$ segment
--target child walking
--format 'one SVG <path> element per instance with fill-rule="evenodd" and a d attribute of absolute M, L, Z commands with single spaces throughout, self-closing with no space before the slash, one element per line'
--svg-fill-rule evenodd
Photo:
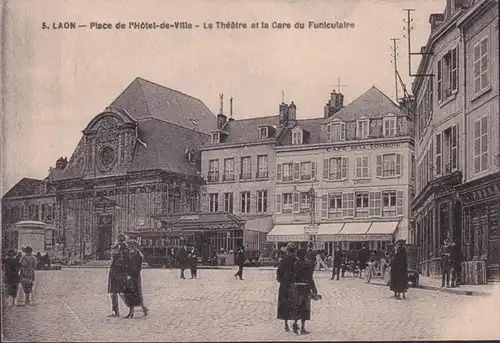
<path fill-rule="evenodd" d="M 25 304 L 30 304 L 31 300 L 30 297 L 32 293 L 33 289 L 33 285 L 35 280 L 35 270 L 37 266 L 37 259 L 32 255 L 33 251 L 32 247 L 28 246 L 25 249 L 25 255 L 21 259 L 20 264 L 21 262 L 21 271 L 20 273 L 21 283 L 25 296 Z"/>

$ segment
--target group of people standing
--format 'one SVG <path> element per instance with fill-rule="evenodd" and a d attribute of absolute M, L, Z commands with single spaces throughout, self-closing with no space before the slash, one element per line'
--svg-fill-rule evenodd
<path fill-rule="evenodd" d="M 284 321 L 284 327 L 285 331 L 290 332 L 288 321 L 293 320 L 292 329 L 295 334 L 305 334 L 309 333 L 306 329 L 305 322 L 311 319 L 311 299 L 317 300 L 322 297 L 318 293 L 313 276 L 316 260 L 306 250 L 302 249 L 297 250 L 293 243 L 289 243 L 286 248 L 287 255 L 281 260 L 277 270 L 277 280 L 280 284 L 278 293 L 277 318 Z M 300 329 L 298 323 L 299 319 L 301 323 Z"/>
<path fill-rule="evenodd" d="M 112 312 L 109 317 L 120 317 L 118 298 L 119 295 L 129 309 L 129 311 L 125 318 L 130 319 L 134 318 L 134 307 L 141 307 L 145 316 L 148 314 L 148 308 L 144 305 L 142 291 L 142 283 L 141 276 L 142 264 L 144 257 L 137 242 L 133 241 L 126 241 L 126 237 L 122 233 L 118 237 L 118 243 L 111 248 L 111 264 L 108 279 L 108 292 L 111 296 L 112 306 Z"/>
<path fill-rule="evenodd" d="M 189 248 L 184 245 L 178 250 L 177 255 L 177 259 L 180 265 L 181 273 L 181 279 L 186 279 L 185 274 L 185 269 L 190 269 L 191 275 L 191 279 L 196 279 L 197 277 L 198 251 L 193 247 Z"/>
<path fill-rule="evenodd" d="M 16 301 L 20 283 L 21 284 L 25 299 L 24 302 L 27 305 L 31 303 L 35 278 L 35 271 L 38 262 L 35 256 L 33 256 L 33 249 L 31 246 L 27 246 L 18 252 L 14 249 L 9 249 L 3 262 L 6 290 L 7 296 L 12 299 L 12 305 L 16 307 L 17 303 Z"/>
<path fill-rule="evenodd" d="M 441 257 L 442 288 L 446 286 L 447 288 L 452 287 L 459 287 L 462 268 L 461 267 L 464 256 L 460 246 L 453 241 L 446 239 L 443 246 L 442 245 L 440 253 Z M 450 283 L 450 275 L 451 277 L 451 286 Z"/>

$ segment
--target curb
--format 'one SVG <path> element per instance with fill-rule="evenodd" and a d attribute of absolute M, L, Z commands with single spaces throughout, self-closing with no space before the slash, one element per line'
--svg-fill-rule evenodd
<path fill-rule="evenodd" d="M 418 288 L 426 290 L 431 290 L 435 291 L 442 292 L 459 295 L 474 296 L 492 296 L 492 293 L 488 292 L 474 291 L 465 290 L 461 290 L 454 288 L 443 288 L 435 286 L 422 285 L 418 285 L 417 289 Z"/>

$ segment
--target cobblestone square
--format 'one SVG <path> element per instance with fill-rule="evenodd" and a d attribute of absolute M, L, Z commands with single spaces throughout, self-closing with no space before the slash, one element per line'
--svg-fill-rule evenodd
<path fill-rule="evenodd" d="M 329 273 L 316 272 L 316 281 L 323 300 L 313 303 L 312 321 L 307 325 L 312 334 L 300 337 L 283 331 L 283 323 L 276 319 L 277 284 L 274 270 L 245 269 L 243 282 L 233 278 L 234 270 L 200 270 L 199 280 L 180 280 L 178 270 L 156 269 L 143 270 L 144 296 L 151 313 L 145 318 L 140 310 L 136 310 L 136 318 L 132 320 L 105 318 L 110 312 L 110 300 L 106 293 L 107 269 L 76 269 L 48 272 L 38 271 L 34 305 L 6 308 L 3 320 L 4 335 L 7 340 L 18 341 L 228 341 L 251 340 L 281 341 L 298 340 L 404 340 L 457 339 L 492 339 L 500 337 L 500 313 L 493 310 L 494 304 L 500 303 L 496 297 L 471 297 L 411 288 L 407 300 L 396 301 L 386 286 L 367 284 L 362 280 L 349 278 L 338 281 L 329 281 Z M 127 311 L 121 302 L 121 314 L 125 315 Z"/>

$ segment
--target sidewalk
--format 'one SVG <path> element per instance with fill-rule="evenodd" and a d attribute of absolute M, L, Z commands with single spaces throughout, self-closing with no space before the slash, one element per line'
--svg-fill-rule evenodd
<path fill-rule="evenodd" d="M 419 284 L 418 288 L 429 290 L 432 290 L 444 292 L 461 295 L 478 296 L 491 296 L 495 292 L 500 292 L 500 283 L 489 283 L 485 285 L 461 285 L 457 288 L 441 288 L 441 278 L 423 277 L 425 276 L 420 275 Z"/>

